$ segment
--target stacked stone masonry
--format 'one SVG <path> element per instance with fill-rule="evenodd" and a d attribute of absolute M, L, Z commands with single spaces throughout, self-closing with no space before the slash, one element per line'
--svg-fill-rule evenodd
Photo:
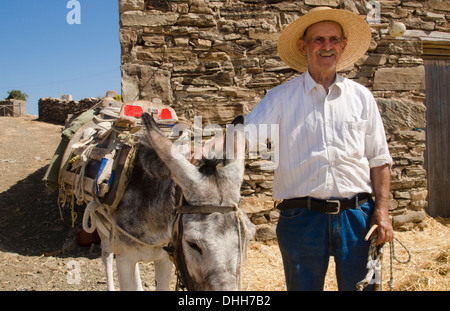
<path fill-rule="evenodd" d="M 379 1 L 319 0 L 288 1 L 258 0 L 170 0 L 166 1 L 150 0 L 119 0 L 120 20 L 120 38 L 122 53 L 122 96 L 125 101 L 158 97 L 175 108 L 181 120 L 192 122 L 194 116 L 201 116 L 204 124 L 213 123 L 222 125 L 228 123 L 238 114 L 247 114 L 270 89 L 290 79 L 298 74 L 285 65 L 277 55 L 277 40 L 282 30 L 290 23 L 316 6 L 325 6 L 350 10 L 366 18 L 374 12 L 374 3 L 379 5 L 379 20 L 371 22 L 372 42 L 368 51 L 355 65 L 344 70 L 341 74 L 362 84 L 371 90 L 376 98 L 385 124 L 389 146 L 393 157 L 391 213 L 397 226 L 404 226 L 421 221 L 425 216 L 424 209 L 427 205 L 427 188 L 424 162 L 426 115 L 424 103 L 425 97 L 425 73 L 422 55 L 424 47 L 421 38 L 413 35 L 394 38 L 387 33 L 389 24 L 396 21 L 404 22 L 409 32 L 449 34 L 450 5 L 448 1 L 435 0 Z M 252 219 L 260 228 L 257 239 L 274 239 L 274 225 L 278 216 L 271 198 L 272 171 L 259 170 L 259 164 L 249 160 L 242 190 L 244 204 Z"/>
<path fill-rule="evenodd" d="M 88 98 L 82 99 L 78 101 L 72 100 L 65 100 L 58 98 L 47 97 L 43 98 L 40 98 L 38 103 L 39 115 L 39 120 L 42 121 L 61 125 L 65 125 L 69 118 L 73 118 L 78 116 L 95 105 L 100 101 L 98 98 Z"/>

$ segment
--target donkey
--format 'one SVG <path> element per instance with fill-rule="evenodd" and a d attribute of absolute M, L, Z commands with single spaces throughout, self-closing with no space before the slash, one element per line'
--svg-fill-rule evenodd
<path fill-rule="evenodd" d="M 102 260 L 105 266 L 108 290 L 114 290 L 113 271 L 113 262 L 115 254 L 120 290 L 143 290 L 138 265 L 139 261 L 154 261 L 156 290 L 169 290 L 169 282 L 172 271 L 172 263 L 169 257 L 167 245 L 172 236 L 175 218 L 173 198 L 183 196 L 188 205 L 197 206 L 238 206 L 240 199 L 240 190 L 244 173 L 244 156 L 239 157 L 234 153 L 233 159 L 203 159 L 195 166 L 177 150 L 169 139 L 160 132 L 155 121 L 149 114 L 144 113 L 141 117 L 145 127 L 140 146 L 137 151 L 130 181 L 121 201 L 111 216 L 119 227 L 143 243 L 139 243 L 118 231 L 112 239 L 112 227 L 97 220 L 98 231 L 101 238 Z M 239 207 L 234 211 L 221 213 L 217 212 L 206 214 L 186 214 L 182 217 L 183 233 L 179 238 L 182 246 L 181 250 L 193 290 L 240 290 L 240 268 L 242 252 L 255 233 L 255 227 Z M 237 131 L 232 134 L 238 136 L 234 144 L 237 150 L 245 144 L 242 127 L 242 135 Z M 244 123 L 244 116 L 239 116 L 232 123 L 236 125 Z M 243 221 L 238 222 L 238 210 Z M 103 216 L 96 214 L 100 221 Z"/>

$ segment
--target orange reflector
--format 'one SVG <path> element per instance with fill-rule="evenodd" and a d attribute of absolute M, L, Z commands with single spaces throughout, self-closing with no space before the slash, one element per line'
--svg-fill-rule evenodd
<path fill-rule="evenodd" d="M 139 117 L 140 117 L 143 112 L 143 111 L 142 107 L 139 106 L 125 105 L 124 109 L 124 113 L 126 116 Z"/>
<path fill-rule="evenodd" d="M 171 111 L 167 108 L 163 108 L 160 113 L 159 118 L 160 120 L 171 119 L 173 118 L 172 115 Z"/>

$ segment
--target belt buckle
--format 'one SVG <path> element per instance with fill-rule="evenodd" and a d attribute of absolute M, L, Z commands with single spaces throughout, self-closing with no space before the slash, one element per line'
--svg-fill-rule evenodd
<path fill-rule="evenodd" d="M 340 206 L 341 202 L 338 200 L 326 200 L 326 203 L 329 204 L 329 203 L 336 204 L 337 209 L 336 210 L 336 211 L 331 212 L 327 212 L 327 214 L 333 214 L 331 215 L 338 214 L 340 211 Z"/>

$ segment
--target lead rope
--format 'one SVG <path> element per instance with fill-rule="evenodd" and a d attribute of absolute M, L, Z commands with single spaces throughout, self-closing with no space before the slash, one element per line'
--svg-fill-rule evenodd
<path fill-rule="evenodd" d="M 369 255 L 368 253 L 367 267 L 368 271 L 364 279 L 356 284 L 356 290 L 361 291 L 370 284 L 374 284 L 374 290 L 378 291 L 382 291 L 382 250 L 385 244 L 384 243 L 379 246 L 376 245 L 377 240 L 378 236 L 376 229 L 379 225 L 373 225 L 367 234 L 365 238 L 366 242 L 370 237 Z M 393 241 L 389 242 L 390 246 L 390 279 L 388 283 L 390 291 L 393 291 L 394 285 L 393 262 L 394 258 L 398 263 L 406 264 L 410 262 L 411 258 L 411 254 L 407 247 L 398 239 L 395 236 Z M 400 243 L 406 251 L 408 255 L 408 259 L 404 261 L 400 261 L 395 254 L 394 244 L 394 240 Z"/>
<path fill-rule="evenodd" d="M 143 241 L 135 237 L 120 226 L 117 223 L 113 218 L 109 216 L 106 209 L 102 203 L 97 199 L 99 198 L 94 198 L 86 207 L 84 213 L 82 223 L 83 230 L 89 233 L 93 233 L 97 228 L 96 221 L 101 221 L 104 227 L 109 228 L 101 219 L 97 217 L 96 213 L 100 214 L 109 223 L 110 231 L 110 240 L 114 241 L 118 240 L 118 233 L 120 233 L 127 237 L 133 241 L 144 246 L 151 247 L 162 247 L 166 245 L 167 241 L 162 242 L 157 244 L 150 244 Z"/>
<path fill-rule="evenodd" d="M 239 253 L 240 251 L 239 257 L 240 259 L 238 264 L 239 264 L 238 270 L 239 272 L 238 287 L 240 290 L 241 286 L 241 269 L 243 265 L 243 262 L 247 259 L 248 241 L 244 241 L 244 245 L 243 246 L 242 240 L 241 223 L 244 230 L 244 238 L 247 239 L 247 236 L 251 236 L 250 232 L 245 224 L 245 220 L 244 215 L 242 210 L 240 209 L 238 204 L 234 204 L 234 208 L 236 220 L 237 221 L 238 233 Z M 244 249 L 245 246 L 245 251 Z"/>
<path fill-rule="evenodd" d="M 180 202 L 177 202 L 176 195 L 177 186 L 175 182 L 174 181 L 171 191 L 171 196 L 172 208 L 174 212 L 175 212 L 178 206 L 181 205 L 182 201 L 182 195 L 181 197 L 179 201 Z M 175 266 L 175 274 L 176 278 L 175 291 L 180 291 L 181 289 L 183 292 L 186 288 L 183 283 L 181 277 L 180 272 L 178 269 L 177 265 L 173 265 Z M 179 225 L 177 223 L 177 218 L 176 216 L 174 222 L 173 226 Z M 178 221 L 182 221 L 182 219 L 179 219 Z M 175 231 L 173 227 L 172 232 Z M 173 239 L 171 238 L 170 242 Z"/>
<path fill-rule="evenodd" d="M 382 250 L 384 243 L 379 246 L 375 245 L 378 237 L 378 233 L 374 230 L 379 226 L 374 225 L 369 231 L 365 238 L 366 242 L 370 237 L 370 243 L 367 261 L 367 266 L 368 271 L 364 279 L 356 284 L 356 290 L 361 291 L 370 284 L 374 284 L 374 290 L 381 290 L 382 280 L 381 275 L 382 271 L 381 270 Z"/>
<path fill-rule="evenodd" d="M 388 283 L 389 285 L 390 291 L 393 291 L 393 282 L 394 278 L 393 273 L 393 259 L 395 259 L 398 263 L 405 264 L 409 263 L 410 262 L 412 257 L 410 252 L 406 246 L 398 239 L 394 237 L 393 241 L 390 242 L 390 269 L 391 277 Z M 396 255 L 395 252 L 394 244 L 394 240 L 400 243 L 403 248 L 404 248 L 408 255 L 408 258 L 404 261 L 399 260 Z"/>

